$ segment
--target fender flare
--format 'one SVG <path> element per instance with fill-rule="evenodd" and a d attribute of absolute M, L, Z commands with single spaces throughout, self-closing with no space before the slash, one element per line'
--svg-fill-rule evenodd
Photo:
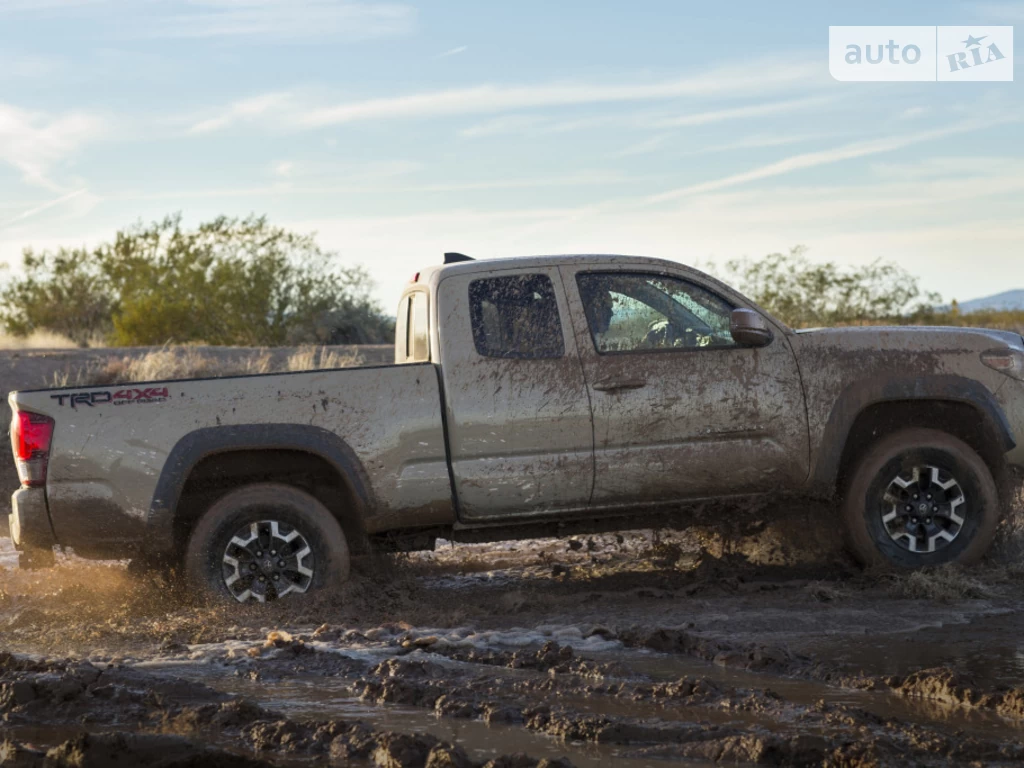
<path fill-rule="evenodd" d="M 882 403 L 900 401 L 945 401 L 966 404 L 978 411 L 986 433 L 994 437 L 999 454 L 1012 450 L 1017 444 L 1008 420 L 989 389 L 976 380 L 954 375 L 890 377 L 860 381 L 846 387 L 839 395 L 823 430 L 818 454 L 811 474 L 811 486 L 820 494 L 829 495 L 835 491 L 842 457 L 852 428 L 858 417 L 868 408 Z"/>
<path fill-rule="evenodd" d="M 169 453 L 155 488 L 146 519 L 143 550 L 151 554 L 170 554 L 174 546 L 173 524 L 180 498 L 188 478 L 202 460 L 218 454 L 249 450 L 294 450 L 313 454 L 328 462 L 347 483 L 356 499 L 360 516 L 371 514 L 375 506 L 367 472 L 351 447 L 337 435 L 323 428 L 307 425 L 269 423 L 208 427 L 195 430 L 183 436 Z"/>

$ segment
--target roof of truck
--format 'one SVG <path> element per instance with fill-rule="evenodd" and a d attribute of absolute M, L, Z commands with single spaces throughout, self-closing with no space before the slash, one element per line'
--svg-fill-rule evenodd
<path fill-rule="evenodd" d="M 649 257 L 617 254 L 562 254 L 554 255 L 523 256 L 461 261 L 449 264 L 432 265 L 420 270 L 416 283 L 428 285 L 446 275 L 493 271 L 507 268 L 536 267 L 578 264 L 582 262 L 599 265 L 641 265 L 679 269 L 683 265 L 677 262 Z"/>

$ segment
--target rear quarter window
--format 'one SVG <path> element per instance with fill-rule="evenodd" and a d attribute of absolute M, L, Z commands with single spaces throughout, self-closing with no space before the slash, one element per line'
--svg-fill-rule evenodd
<path fill-rule="evenodd" d="M 473 337 L 477 353 L 485 357 L 527 359 L 560 358 L 565 353 L 562 327 L 554 287 L 548 275 L 528 274 L 473 280 L 469 286 L 469 292 Z"/>
<path fill-rule="evenodd" d="M 411 303 L 408 325 L 408 357 L 411 362 L 422 362 L 429 361 L 429 327 L 428 298 L 426 292 L 417 292 L 410 295 Z"/>
<path fill-rule="evenodd" d="M 396 317 L 396 327 L 395 331 L 396 347 L 396 362 L 405 362 L 410 356 L 409 340 L 408 335 L 410 303 L 411 303 L 410 297 L 406 296 L 400 302 Z"/>

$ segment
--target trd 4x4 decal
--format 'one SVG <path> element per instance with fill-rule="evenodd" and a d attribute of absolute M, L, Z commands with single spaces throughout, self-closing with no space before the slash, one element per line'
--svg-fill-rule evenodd
<path fill-rule="evenodd" d="M 120 389 L 113 392 L 106 391 L 51 395 L 51 399 L 56 399 L 62 407 L 67 401 L 73 409 L 81 405 L 91 406 L 108 403 L 115 405 L 162 402 L 166 401 L 170 396 L 167 387 L 149 387 L 147 388 L 132 388 Z"/>

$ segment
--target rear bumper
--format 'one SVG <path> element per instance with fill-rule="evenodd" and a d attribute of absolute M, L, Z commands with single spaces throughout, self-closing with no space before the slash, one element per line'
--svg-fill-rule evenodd
<path fill-rule="evenodd" d="M 45 488 L 21 488 L 12 495 L 12 510 L 9 516 L 9 521 L 11 537 L 18 549 L 33 548 L 51 548 L 56 543 L 50 521 L 46 501 Z"/>

